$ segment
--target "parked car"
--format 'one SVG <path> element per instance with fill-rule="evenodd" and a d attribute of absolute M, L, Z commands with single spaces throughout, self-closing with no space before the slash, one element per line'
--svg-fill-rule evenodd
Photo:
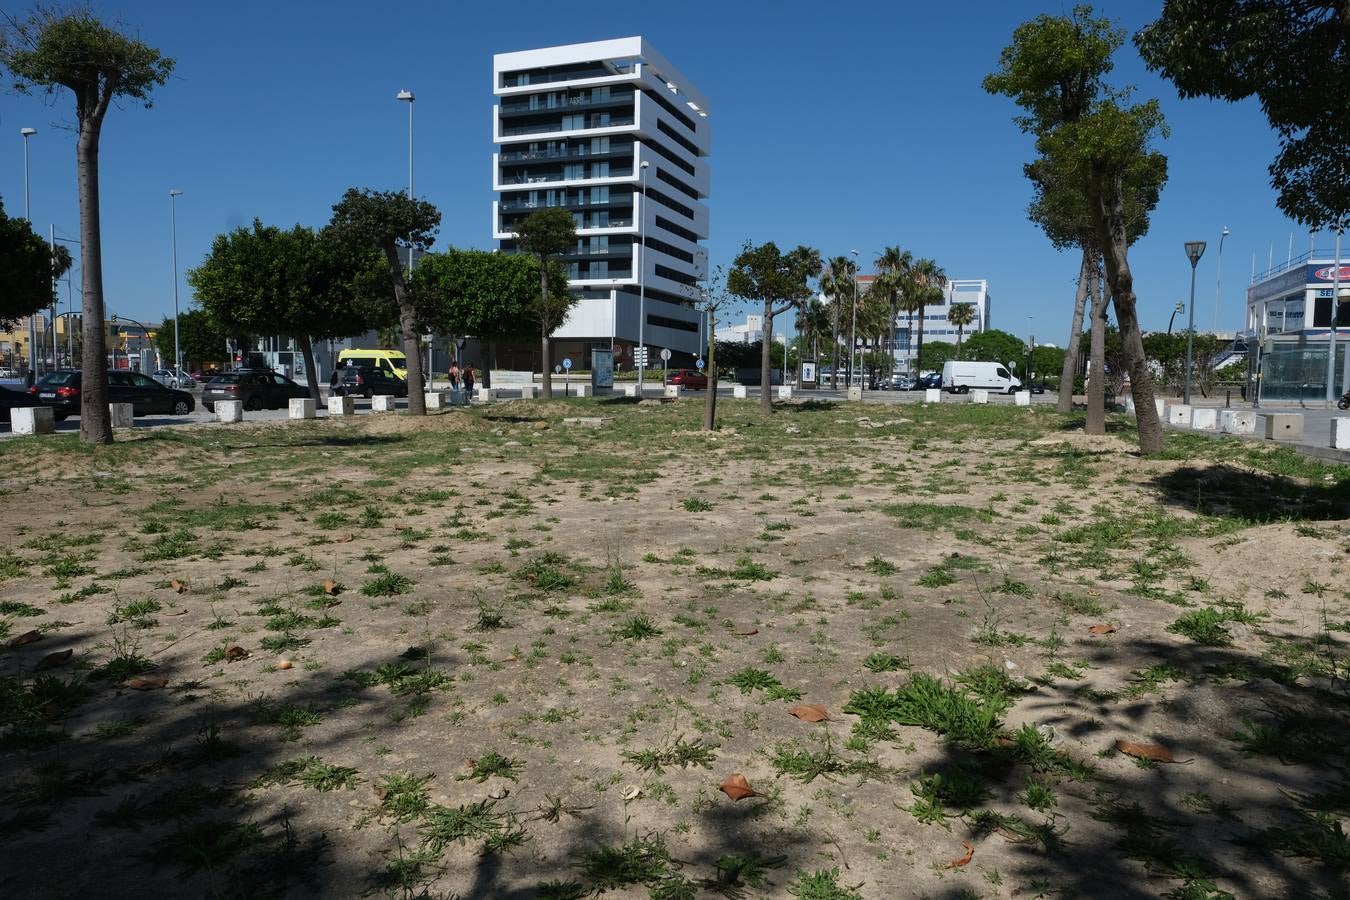
<path fill-rule="evenodd" d="M 21 392 L 0 387 L 0 422 L 11 422 L 11 410 L 15 408 L 41 406 L 42 402 L 26 392 Z"/>
<path fill-rule="evenodd" d="M 953 393 L 967 393 L 972 389 L 992 390 L 1005 393 L 1011 393 L 1021 388 L 1021 383 L 1002 363 L 982 361 L 960 361 L 950 360 L 945 363 L 937 385 Z"/>
<path fill-rule="evenodd" d="M 665 385 L 679 385 L 691 390 L 706 390 L 708 386 L 708 380 L 707 376 L 695 370 L 689 369 L 678 369 L 668 372 L 665 378 Z"/>
<path fill-rule="evenodd" d="M 906 375 L 896 376 L 892 381 L 892 389 L 899 391 L 908 391 L 916 389 L 916 381 L 913 377 Z"/>
<path fill-rule="evenodd" d="M 942 385 L 942 373 L 933 372 L 921 376 L 917 379 L 914 389 L 923 389 L 940 388 Z"/>
<path fill-rule="evenodd" d="M 190 377 L 199 384 L 203 384 L 207 383 L 221 373 L 217 371 L 198 370 L 190 373 Z"/>
<path fill-rule="evenodd" d="M 405 380 L 407 379 L 407 358 L 403 352 L 395 350 L 356 348 L 358 349 L 344 349 L 338 353 L 338 367 L 355 366 L 368 366 L 381 369 Z"/>
<path fill-rule="evenodd" d="M 1041 381 L 1033 381 L 1028 383 L 1027 383 L 1024 389 L 1033 394 L 1042 394 L 1046 393 L 1047 386 L 1045 382 Z"/>
<path fill-rule="evenodd" d="M 190 389 L 195 383 L 193 377 L 188 373 L 180 369 L 160 369 L 153 372 L 153 378 L 167 387 L 177 389 Z"/>
<path fill-rule="evenodd" d="M 188 415 L 195 409 L 195 402 L 192 395 L 184 391 L 169 388 L 144 374 L 122 370 L 107 371 L 109 403 L 130 403 L 136 416 L 152 414 Z M 79 370 L 57 370 L 44 374 L 29 390 L 29 394 L 45 405 L 53 407 L 54 417 L 60 420 L 80 413 L 82 376 Z"/>
<path fill-rule="evenodd" d="M 277 409 L 286 407 L 292 398 L 305 398 L 310 396 L 309 389 L 276 372 L 264 369 L 242 369 L 218 375 L 204 386 L 201 405 L 209 411 L 214 411 L 214 404 L 219 401 L 241 401 L 245 410 Z"/>
<path fill-rule="evenodd" d="M 408 393 L 407 381 L 396 376 L 387 370 L 370 366 L 347 366 L 337 370 L 338 380 L 332 391 L 338 396 L 361 396 L 368 399 L 377 394 L 390 395 L 397 397 L 406 397 Z"/>

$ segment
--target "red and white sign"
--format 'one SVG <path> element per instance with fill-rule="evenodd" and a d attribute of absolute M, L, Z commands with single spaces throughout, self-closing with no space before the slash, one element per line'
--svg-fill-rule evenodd
<path fill-rule="evenodd" d="M 1314 278 L 1321 281 L 1331 282 L 1335 281 L 1335 266 L 1327 266 L 1314 271 Z M 1340 265 L 1340 281 L 1344 283 L 1350 283 L 1350 265 Z"/>

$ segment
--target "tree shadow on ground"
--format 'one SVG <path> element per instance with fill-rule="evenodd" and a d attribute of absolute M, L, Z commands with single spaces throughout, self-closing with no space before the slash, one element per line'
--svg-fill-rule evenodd
<path fill-rule="evenodd" d="M 1216 464 L 1205 467 L 1187 466 L 1160 475 L 1153 480 L 1165 503 L 1208 516 L 1233 517 L 1260 523 L 1286 521 L 1330 521 L 1350 518 L 1350 479 L 1341 479 L 1332 483 L 1308 484 L 1288 477 L 1239 469 L 1225 464 Z"/>

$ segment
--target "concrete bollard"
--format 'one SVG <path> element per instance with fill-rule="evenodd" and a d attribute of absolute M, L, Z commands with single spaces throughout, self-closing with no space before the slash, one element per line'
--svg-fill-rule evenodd
<path fill-rule="evenodd" d="M 289 418 L 293 420 L 316 419 L 316 404 L 313 398 L 291 398 L 289 401 Z"/>
<path fill-rule="evenodd" d="M 372 395 L 372 412 L 391 412 L 395 410 L 395 397 L 392 395 Z"/>
<path fill-rule="evenodd" d="M 1025 406 L 1029 407 L 1031 403 L 1031 395 L 1029 391 L 1019 391 L 1014 393 L 1014 402 L 1016 406 Z"/>
<path fill-rule="evenodd" d="M 538 395 L 538 387 L 532 384 L 521 386 L 521 399 L 535 399 Z"/>
<path fill-rule="evenodd" d="M 1165 410 L 1165 420 L 1166 424 L 1179 427 L 1190 427 L 1192 408 L 1188 404 L 1171 404 L 1166 406 Z"/>
<path fill-rule="evenodd" d="M 476 398 L 479 402 L 488 402 L 496 400 L 498 396 L 496 388 L 479 387 L 475 390 L 477 391 Z M 563 388 L 562 392 L 565 396 L 565 385 L 558 385 Z"/>
<path fill-rule="evenodd" d="M 777 390 L 777 399 L 782 400 L 789 400 L 792 398 L 793 390 L 791 386 L 787 385 L 780 385 Z"/>
<path fill-rule="evenodd" d="M 1198 430 L 1213 431 L 1217 429 L 1217 410 L 1212 408 L 1193 408 L 1191 412 L 1190 427 L 1194 430 Z"/>
<path fill-rule="evenodd" d="M 986 390 L 981 390 L 977 389 L 970 392 L 970 402 L 976 404 L 988 404 L 989 400 L 989 392 Z"/>
<path fill-rule="evenodd" d="M 446 392 L 432 391 L 434 392 L 424 392 L 424 404 L 427 410 L 446 408 L 449 404 Z"/>
<path fill-rule="evenodd" d="M 243 413 L 243 405 L 241 401 L 217 401 L 214 405 L 214 410 L 218 420 L 223 423 L 238 423 L 242 421 Z"/>
<path fill-rule="evenodd" d="M 669 398 L 681 398 L 683 389 L 681 385 L 673 384 L 671 385 L 664 385 L 664 397 Z"/>
<path fill-rule="evenodd" d="M 853 387 L 849 387 L 847 393 L 847 400 L 852 401 L 862 401 L 862 388 L 855 386 Z"/>
<path fill-rule="evenodd" d="M 354 399 L 348 396 L 330 396 L 327 401 L 327 410 L 330 417 L 352 416 L 354 413 Z"/>
<path fill-rule="evenodd" d="M 623 396 L 637 398 L 639 395 L 638 387 L 636 383 L 625 383 L 620 386 Z"/>
<path fill-rule="evenodd" d="M 1219 429 L 1222 433 L 1239 435 L 1244 434 L 1254 434 L 1256 426 L 1256 416 L 1254 412 L 1227 409 L 1219 411 L 1218 424 Z"/>
<path fill-rule="evenodd" d="M 46 406 L 18 407 L 11 408 L 11 430 L 14 435 L 29 435 L 50 434 L 55 432 L 55 421 L 53 408 Z"/>
<path fill-rule="evenodd" d="M 1154 398 L 1155 406 L 1159 420 L 1165 420 L 1166 401 L 1161 398 Z"/>
<path fill-rule="evenodd" d="M 132 428 L 134 424 L 134 408 L 132 403 L 109 403 L 110 420 L 112 429 L 123 429 Z"/>
<path fill-rule="evenodd" d="M 741 384 L 737 384 L 732 387 L 734 399 L 748 399 L 748 386 Z"/>
<path fill-rule="evenodd" d="M 1263 433 L 1267 439 L 1296 441 L 1302 440 L 1304 433 L 1304 418 L 1303 414 L 1282 413 L 1263 415 L 1264 422 Z"/>
<path fill-rule="evenodd" d="M 593 385 L 586 383 L 574 383 L 569 385 L 570 391 L 570 395 L 575 397 L 586 398 L 593 396 Z"/>
<path fill-rule="evenodd" d="M 1124 408 L 1126 413 L 1131 414 L 1135 413 L 1136 407 L 1132 395 L 1126 395 L 1124 403 Z"/>
<path fill-rule="evenodd" d="M 925 391 L 925 403 L 940 403 L 942 398 L 942 392 L 940 388 L 927 388 Z"/>
<path fill-rule="evenodd" d="M 1341 416 L 1330 419 L 1331 428 L 1330 433 L 1330 447 L 1338 450 L 1350 450 L 1350 417 Z"/>

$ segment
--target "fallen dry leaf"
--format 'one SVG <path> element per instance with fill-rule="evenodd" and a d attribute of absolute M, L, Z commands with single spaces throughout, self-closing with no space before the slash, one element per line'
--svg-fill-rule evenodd
<path fill-rule="evenodd" d="M 734 633 L 739 636 L 750 636 L 754 635 L 758 633 L 758 628 L 748 628 L 750 629 L 738 630 Z"/>
<path fill-rule="evenodd" d="M 35 671 L 41 671 L 57 667 L 70 660 L 73 654 L 73 649 L 65 649 L 67 650 L 53 652 L 46 655 L 35 664 Z"/>
<path fill-rule="evenodd" d="M 338 538 L 334 541 L 339 544 L 351 542 L 354 536 L 351 534 L 347 534 L 343 536 Z"/>
<path fill-rule="evenodd" d="M 757 792 L 749 785 L 748 781 L 742 773 L 733 773 L 727 777 L 720 786 L 721 791 L 734 801 L 738 801 L 746 798 L 759 796 Z"/>
<path fill-rule="evenodd" d="M 1108 623 L 1103 623 L 1090 626 L 1088 630 L 1092 635 L 1103 635 L 1115 632 L 1116 630 L 1115 626 Z"/>
<path fill-rule="evenodd" d="M 171 588 L 178 594 L 182 594 L 188 590 L 188 586 L 177 579 L 172 579 L 170 583 Z"/>
<path fill-rule="evenodd" d="M 133 678 L 124 682 L 124 686 L 131 689 L 143 691 L 164 688 L 168 682 L 167 676 L 161 675 L 151 675 Z"/>
<path fill-rule="evenodd" d="M 636 799 L 640 796 L 641 792 L 640 788 L 635 785 L 628 785 L 622 793 L 622 799 L 626 801 L 631 801 Z"/>
<path fill-rule="evenodd" d="M 333 579 L 326 579 L 323 584 L 323 590 L 326 595 L 331 596 L 336 596 L 341 590 L 341 585 Z"/>
<path fill-rule="evenodd" d="M 829 719 L 828 710 L 824 705 L 800 703 L 789 708 L 789 713 L 802 721 L 814 723 Z"/>
<path fill-rule="evenodd" d="M 19 635 L 10 642 L 10 646 L 17 647 L 36 642 L 42 638 L 42 633 L 37 630 L 30 630 Z"/>
<path fill-rule="evenodd" d="M 240 646 L 236 645 L 232 645 L 225 650 L 225 658 L 230 661 L 235 661 L 249 657 L 249 652 Z"/>
<path fill-rule="evenodd" d="M 276 671 L 287 670 L 293 668 L 293 663 L 288 660 L 279 660 L 273 667 Z"/>
<path fill-rule="evenodd" d="M 963 867 L 970 863 L 973 857 L 974 847 L 969 841 L 961 841 L 965 852 L 959 857 L 952 860 L 947 864 L 946 868 L 954 868 Z"/>
<path fill-rule="evenodd" d="M 1158 762 L 1173 763 L 1178 762 L 1169 749 L 1159 744 L 1144 743 L 1120 739 L 1115 744 L 1117 750 L 1132 757 L 1153 760 Z"/>

